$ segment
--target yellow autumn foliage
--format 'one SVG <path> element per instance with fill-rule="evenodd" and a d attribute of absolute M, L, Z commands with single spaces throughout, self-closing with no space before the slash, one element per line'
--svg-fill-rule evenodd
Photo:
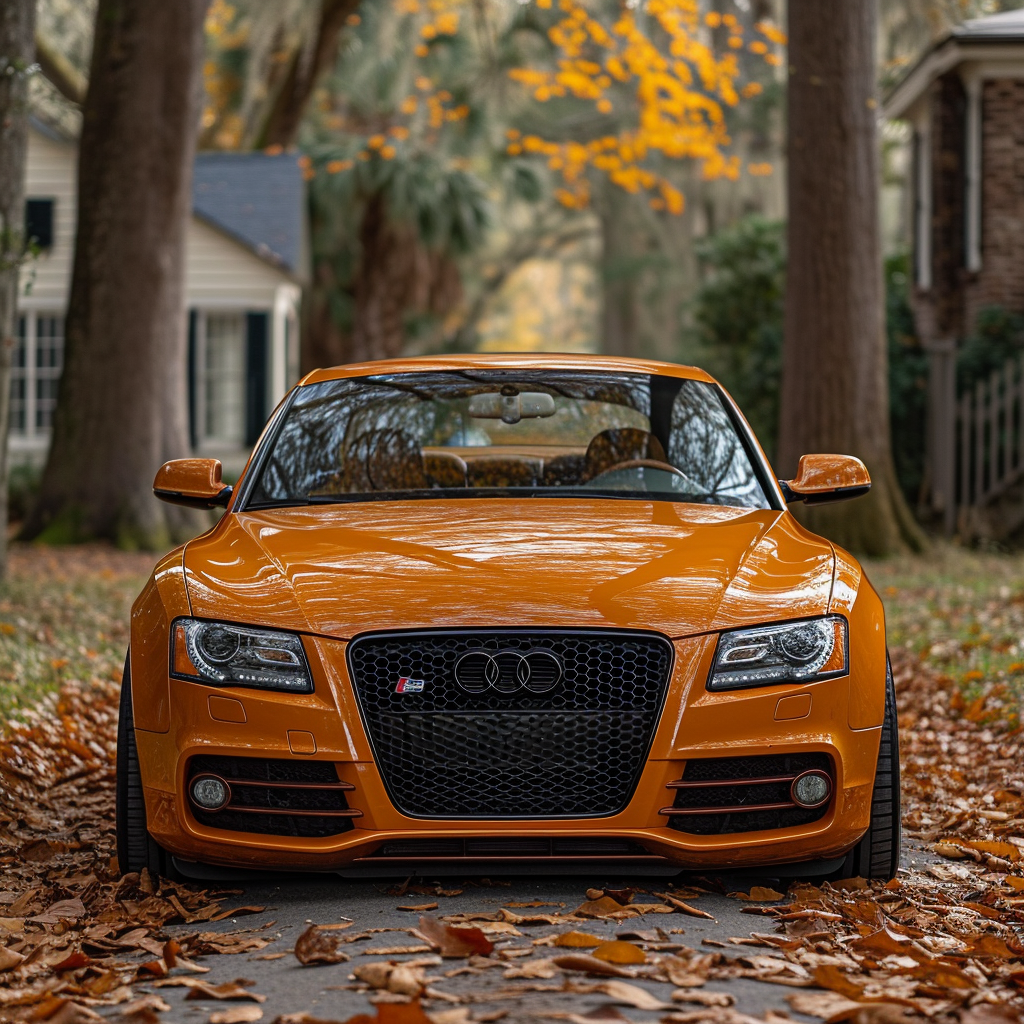
<path fill-rule="evenodd" d="M 728 153 L 730 142 L 724 110 L 764 91 L 759 82 L 740 83 L 736 51 L 744 47 L 743 27 L 733 15 L 711 12 L 701 18 L 699 0 L 648 0 L 641 15 L 624 6 L 607 26 L 584 0 L 558 0 L 559 18 L 547 32 L 557 51 L 553 68 L 521 67 L 512 69 L 509 75 L 541 103 L 562 95 L 593 103 L 598 114 L 607 116 L 623 109 L 627 98 L 634 112 L 612 137 L 589 143 L 551 142 L 537 136 L 509 137 L 508 154 L 533 153 L 545 156 L 549 167 L 559 172 L 563 184 L 555 194 L 562 204 L 576 209 L 588 205 L 590 185 L 586 173 L 592 168 L 629 193 L 648 192 L 652 208 L 679 214 L 684 208 L 684 196 L 661 173 L 641 165 L 652 157 L 697 161 L 704 179 L 739 177 L 740 159 Z M 768 48 L 784 44 L 785 35 L 765 21 L 754 28 L 764 38 L 751 41 L 748 50 L 776 66 L 782 59 Z M 726 51 L 718 53 L 712 47 L 707 29 L 721 29 L 727 34 Z M 771 172 L 770 164 L 749 164 L 747 171 L 758 176 Z M 544 0 L 534 0 L 542 10 L 552 5 Z"/>

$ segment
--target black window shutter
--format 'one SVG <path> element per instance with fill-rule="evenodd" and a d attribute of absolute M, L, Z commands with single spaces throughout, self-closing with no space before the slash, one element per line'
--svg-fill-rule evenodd
<path fill-rule="evenodd" d="M 190 445 L 194 451 L 198 445 L 197 390 L 197 310 L 190 308 L 188 316 L 188 352 L 187 361 L 188 415 Z"/>
<path fill-rule="evenodd" d="M 249 312 L 246 316 L 246 444 L 251 445 L 256 442 L 267 418 L 267 399 L 269 314 L 265 312 Z"/>
<path fill-rule="evenodd" d="M 40 249 L 47 249 L 53 246 L 54 199 L 26 199 L 25 210 L 25 236 L 28 243 L 37 245 Z"/>

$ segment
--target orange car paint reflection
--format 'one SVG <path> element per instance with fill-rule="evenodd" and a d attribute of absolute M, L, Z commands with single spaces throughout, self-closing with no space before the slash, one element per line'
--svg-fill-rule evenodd
<path fill-rule="evenodd" d="M 804 530 L 786 513 L 653 502 L 586 499 L 473 499 L 457 500 L 381 501 L 241 514 L 229 517 L 217 531 L 189 544 L 184 563 L 194 615 L 246 622 L 258 600 L 261 624 L 347 639 L 364 630 L 504 624 L 649 628 L 680 636 L 749 623 L 822 614 L 828 609 L 834 558 L 831 545 Z"/>
<path fill-rule="evenodd" d="M 134 710 L 150 831 L 164 848 L 184 859 L 216 864 L 331 870 L 373 853 L 385 839 L 485 835 L 564 835 L 629 837 L 686 867 L 737 866 L 836 857 L 852 847 L 867 827 L 884 700 L 884 622 L 881 603 L 852 556 L 804 529 L 780 504 L 778 509 L 754 511 L 677 503 L 569 498 L 384 501 L 236 513 L 231 506 L 214 529 L 163 559 L 133 608 L 131 656 Z M 394 809 L 375 765 L 345 664 L 346 641 L 367 630 L 481 626 L 610 627 L 655 630 L 673 639 L 675 659 L 665 708 L 638 786 L 623 812 L 603 819 L 438 821 L 409 818 Z M 222 831 L 199 824 L 188 810 L 184 785 L 187 760 L 198 753 L 311 759 L 336 763 L 341 780 L 354 785 L 348 804 L 362 813 L 352 830 L 329 838 L 306 839 Z M 811 751 L 827 753 L 835 765 L 836 794 L 825 818 L 802 827 L 706 836 L 672 831 L 658 811 L 673 800 L 667 784 L 679 778 L 689 758 Z M 174 618 L 184 614 L 300 632 L 316 686 L 312 695 L 213 687 L 169 678 L 168 630 Z M 849 677 L 712 694 L 704 687 L 720 630 L 828 613 L 845 615 L 850 623 Z M 319 371 L 306 381 L 363 373 L 445 369 L 457 366 L 593 367 L 709 379 L 699 370 L 633 360 L 528 356 L 409 360 Z M 780 702 L 795 698 L 806 715 L 779 717 Z M 242 709 L 214 716 L 221 700 L 236 701 Z M 306 748 L 295 744 L 299 733 L 312 737 Z"/>

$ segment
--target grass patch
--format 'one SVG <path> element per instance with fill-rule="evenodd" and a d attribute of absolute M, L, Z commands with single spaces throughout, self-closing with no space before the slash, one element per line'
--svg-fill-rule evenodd
<path fill-rule="evenodd" d="M 968 550 L 946 543 L 935 543 L 927 555 L 865 561 L 865 570 L 885 603 L 889 645 L 907 647 L 943 674 L 960 683 L 968 702 L 981 695 L 982 689 L 1002 683 L 1019 697 L 1024 693 L 1024 554 L 991 553 Z"/>
<path fill-rule="evenodd" d="M 0 719 L 7 719 L 19 708 L 31 705 L 69 680 L 120 679 L 128 643 L 130 607 L 146 580 L 156 559 L 153 555 L 125 553 L 99 544 L 57 550 L 37 545 L 16 545 L 12 548 L 8 578 L 0 584 Z"/>

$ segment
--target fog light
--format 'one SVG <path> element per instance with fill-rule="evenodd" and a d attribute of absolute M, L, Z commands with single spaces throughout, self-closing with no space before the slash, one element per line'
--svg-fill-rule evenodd
<path fill-rule="evenodd" d="M 231 793 L 227 783 L 218 777 L 210 775 L 203 775 L 194 779 L 190 785 L 191 796 L 194 803 L 205 810 L 212 811 L 217 811 L 226 806 L 230 799 Z"/>
<path fill-rule="evenodd" d="M 825 772 L 812 770 L 799 775 L 793 782 L 791 786 L 791 796 L 794 803 L 803 808 L 816 808 L 825 803 L 831 795 L 832 785 L 830 777 Z"/>

